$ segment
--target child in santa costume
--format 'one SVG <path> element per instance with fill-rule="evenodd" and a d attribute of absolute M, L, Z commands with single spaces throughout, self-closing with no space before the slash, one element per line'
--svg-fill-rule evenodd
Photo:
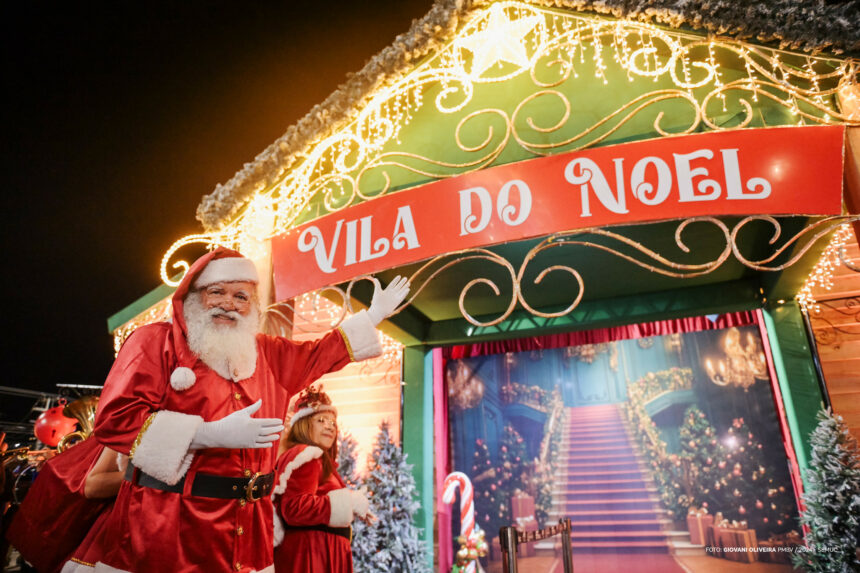
<path fill-rule="evenodd" d="M 289 419 L 290 429 L 283 446 L 285 450 L 276 463 L 276 485 L 273 491 L 273 501 L 276 511 L 274 560 L 276 573 L 308 573 L 312 572 L 349 573 L 353 571 L 351 548 L 351 523 L 356 518 L 373 519 L 368 510 L 368 500 L 362 492 L 347 489 L 343 480 L 337 472 L 337 412 L 326 393 L 311 387 L 299 395 Z"/>

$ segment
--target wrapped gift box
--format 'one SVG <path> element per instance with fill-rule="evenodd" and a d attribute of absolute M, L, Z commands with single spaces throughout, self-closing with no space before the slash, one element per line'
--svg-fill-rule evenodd
<path fill-rule="evenodd" d="M 708 514 L 706 509 L 690 508 L 687 518 L 687 525 L 690 536 L 691 543 L 697 545 L 706 545 L 706 532 L 708 527 L 712 525 L 714 521 L 714 517 Z"/>
<path fill-rule="evenodd" d="M 511 498 L 511 502 L 512 518 L 515 520 L 522 518 L 526 518 L 530 517 L 534 518 L 535 514 L 535 502 L 533 497 L 523 493 L 519 493 Z"/>
<path fill-rule="evenodd" d="M 535 516 L 535 502 L 533 497 L 521 492 L 514 495 L 511 499 L 511 514 L 514 521 L 513 524 L 519 532 L 538 531 L 538 525 Z M 520 557 L 534 556 L 535 552 L 533 541 L 532 543 L 520 544 L 518 548 Z"/>
<path fill-rule="evenodd" d="M 722 550 L 722 556 L 729 560 L 748 563 L 757 561 L 757 550 L 758 546 L 755 531 L 747 528 L 746 523 L 740 523 L 734 522 L 727 527 L 721 527 L 719 533 Z"/>
<path fill-rule="evenodd" d="M 713 522 L 704 528 L 706 553 L 711 556 L 716 557 L 722 557 L 720 541 L 720 532 L 722 527 L 728 527 L 728 521 L 724 519 L 721 513 L 717 512 L 714 517 Z"/>
<path fill-rule="evenodd" d="M 530 516 L 525 518 L 517 518 L 515 526 L 519 532 L 537 531 L 539 528 L 534 516 Z M 527 557 L 535 555 L 535 542 L 534 542 L 519 544 L 518 547 L 518 553 L 520 557 Z"/>
<path fill-rule="evenodd" d="M 759 542 L 759 561 L 786 564 L 791 564 L 791 555 L 797 550 L 795 549 L 803 544 L 802 538 L 796 532 L 792 531 L 786 534 L 771 535 L 768 540 Z"/>

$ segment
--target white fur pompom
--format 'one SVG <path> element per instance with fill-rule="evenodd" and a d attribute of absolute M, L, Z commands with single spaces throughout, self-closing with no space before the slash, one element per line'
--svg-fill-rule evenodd
<path fill-rule="evenodd" d="M 177 367 L 172 373 L 170 377 L 170 385 L 177 391 L 183 391 L 193 386 L 196 381 L 196 376 L 190 368 L 184 367 Z"/>

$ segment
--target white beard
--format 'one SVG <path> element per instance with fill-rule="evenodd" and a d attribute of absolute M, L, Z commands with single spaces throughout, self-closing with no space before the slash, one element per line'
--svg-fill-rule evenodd
<path fill-rule="evenodd" d="M 188 332 L 187 340 L 190 349 L 208 366 L 225 379 L 237 381 L 250 377 L 256 369 L 257 349 L 255 337 L 259 330 L 260 314 L 256 305 L 252 305 L 250 314 L 242 316 L 236 311 L 226 312 L 217 308 L 205 309 L 202 303 L 202 296 L 197 292 L 190 292 L 185 299 L 183 313 Z M 236 320 L 235 324 L 215 324 L 212 318 L 220 314 L 230 316 Z"/>

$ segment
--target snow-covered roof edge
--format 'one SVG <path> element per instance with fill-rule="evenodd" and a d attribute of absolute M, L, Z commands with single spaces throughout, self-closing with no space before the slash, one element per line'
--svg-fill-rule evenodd
<path fill-rule="evenodd" d="M 218 229 L 230 220 L 254 193 L 273 184 L 290 165 L 291 159 L 320 137 L 349 122 L 355 112 L 379 87 L 409 71 L 413 63 L 451 39 L 463 17 L 475 9 L 489 4 L 490 0 L 436 0 L 430 11 L 422 18 L 414 21 L 409 31 L 396 37 L 393 43 L 375 56 L 358 72 L 350 76 L 347 81 L 294 125 L 225 183 L 217 185 L 213 192 L 204 196 L 197 210 L 197 216 L 206 230 Z M 686 27 L 722 36 L 779 45 L 783 48 L 813 53 L 827 51 L 835 53 L 860 52 L 860 0 L 837 2 L 821 0 L 776 0 L 753 2 L 738 0 L 522 0 L 533 5 L 604 14 L 679 28 Z"/>

